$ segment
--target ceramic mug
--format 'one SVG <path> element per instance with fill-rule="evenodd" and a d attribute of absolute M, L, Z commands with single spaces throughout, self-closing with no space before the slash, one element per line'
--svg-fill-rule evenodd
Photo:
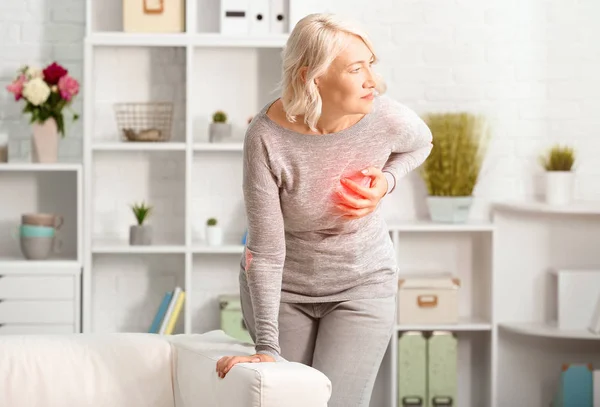
<path fill-rule="evenodd" d="M 20 237 L 20 246 L 22 254 L 26 259 L 33 260 L 45 260 L 53 253 L 59 253 L 62 247 L 62 241 L 54 237 Z"/>
<path fill-rule="evenodd" d="M 28 237 L 42 237 L 51 238 L 55 236 L 55 231 L 54 227 L 46 226 L 29 225 L 25 224 L 21 224 L 14 228 L 11 233 L 13 238 Z"/>
<path fill-rule="evenodd" d="M 47 213 L 26 213 L 21 216 L 22 220 L 22 224 L 25 224 L 41 226 L 48 226 L 53 227 L 57 230 L 60 230 L 64 222 L 64 218 L 60 215 L 58 215 Z"/>

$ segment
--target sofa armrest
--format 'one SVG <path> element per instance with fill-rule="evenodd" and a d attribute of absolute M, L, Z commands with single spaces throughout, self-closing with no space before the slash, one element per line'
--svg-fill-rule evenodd
<path fill-rule="evenodd" d="M 216 372 L 216 363 L 222 356 L 233 355 L 250 355 L 254 353 L 254 347 L 229 337 L 221 331 L 212 331 L 205 334 L 191 335 L 175 335 L 171 340 L 173 351 L 173 377 L 176 407 L 292 407 L 326 407 L 331 395 L 331 382 L 326 376 L 314 368 L 295 362 L 242 363 L 233 367 L 224 378 L 219 378 Z"/>

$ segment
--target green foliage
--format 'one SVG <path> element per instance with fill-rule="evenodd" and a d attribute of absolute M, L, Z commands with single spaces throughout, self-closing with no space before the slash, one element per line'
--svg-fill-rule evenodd
<path fill-rule="evenodd" d="M 225 112 L 221 111 L 218 111 L 213 114 L 213 122 L 220 122 L 225 123 L 227 120 L 227 115 Z"/>
<path fill-rule="evenodd" d="M 138 225 L 142 225 L 145 220 L 149 217 L 152 211 L 152 207 L 147 205 L 143 202 L 140 203 L 131 205 L 131 208 L 137 221 Z"/>
<path fill-rule="evenodd" d="M 209 218 L 207 221 L 207 225 L 210 226 L 216 226 L 217 224 L 217 219 L 215 218 Z"/>
<path fill-rule="evenodd" d="M 433 134 L 433 147 L 430 155 L 419 169 L 420 174 L 425 183 L 430 196 L 471 196 L 478 179 L 483 161 L 486 154 L 490 136 L 487 124 L 483 117 L 467 113 L 439 113 L 427 115 L 424 119 Z"/>
<path fill-rule="evenodd" d="M 65 138 L 65 129 L 64 116 L 62 112 L 65 108 L 70 106 L 70 103 L 61 98 L 60 94 L 56 92 L 51 92 L 46 102 L 39 106 L 36 106 L 30 103 L 26 103 L 22 111 L 24 113 L 31 114 L 30 119 L 30 124 L 36 122 L 41 124 L 51 117 L 55 119 L 57 126 L 57 130 L 61 137 Z M 72 120 L 74 122 L 78 120 L 79 116 L 78 114 L 73 112 Z"/>
<path fill-rule="evenodd" d="M 575 156 L 574 149 L 569 146 L 561 146 L 560 144 L 556 144 L 544 155 L 540 156 L 540 163 L 546 171 L 571 171 L 575 161 Z"/>

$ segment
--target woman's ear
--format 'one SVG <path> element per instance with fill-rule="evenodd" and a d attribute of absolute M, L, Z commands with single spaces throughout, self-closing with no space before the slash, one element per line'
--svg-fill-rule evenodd
<path fill-rule="evenodd" d="M 301 67 L 299 71 L 299 74 L 302 81 L 304 83 L 306 82 L 307 72 L 308 68 L 305 66 L 303 67 Z"/>

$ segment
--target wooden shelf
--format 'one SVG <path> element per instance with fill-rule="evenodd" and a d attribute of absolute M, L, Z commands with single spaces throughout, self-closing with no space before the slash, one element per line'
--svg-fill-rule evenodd
<path fill-rule="evenodd" d="M 92 147 L 93 150 L 98 151 L 184 151 L 187 145 L 183 142 L 97 142 Z"/>
<path fill-rule="evenodd" d="M 460 224 L 448 224 L 429 221 L 423 220 L 425 221 L 388 221 L 388 227 L 390 231 L 407 232 L 490 232 L 494 230 L 494 225 L 489 222 L 472 222 Z"/>
<path fill-rule="evenodd" d="M 396 329 L 399 331 L 434 331 L 432 330 L 441 331 L 490 331 L 492 327 L 491 323 L 480 318 L 468 317 L 463 317 L 455 324 L 407 324 L 397 325 Z"/>
<path fill-rule="evenodd" d="M 158 47 L 164 46 L 175 47 L 183 47 L 187 46 L 202 47 L 235 47 L 258 48 L 280 48 L 284 46 L 288 38 L 287 34 L 261 36 L 229 36 L 218 33 L 200 33 L 196 34 L 188 33 L 135 33 L 113 32 L 102 32 L 98 33 L 94 33 L 86 38 L 85 42 L 95 46 L 135 46 Z"/>
<path fill-rule="evenodd" d="M 512 202 L 503 202 L 494 204 L 495 208 L 500 209 L 516 211 L 531 212 L 543 214 L 591 215 L 600 215 L 600 202 L 594 201 L 583 201 L 573 202 L 572 204 L 561 206 L 555 205 L 551 205 L 541 202 L 525 202 L 516 201 Z"/>
<path fill-rule="evenodd" d="M 556 323 L 518 322 L 520 323 L 501 323 L 499 326 L 509 331 L 525 335 L 552 338 L 571 339 L 594 340 L 600 340 L 600 336 L 592 333 L 586 330 L 562 330 L 557 328 Z"/>

